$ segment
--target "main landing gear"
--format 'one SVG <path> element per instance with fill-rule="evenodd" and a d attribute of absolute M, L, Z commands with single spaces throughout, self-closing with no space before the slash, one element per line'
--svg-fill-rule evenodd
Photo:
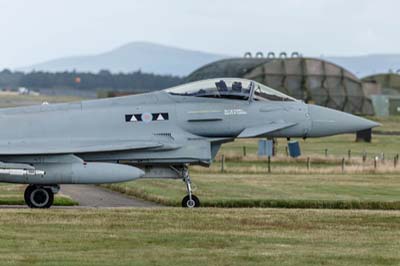
<path fill-rule="evenodd" d="M 195 208 L 200 207 L 200 202 L 198 198 L 194 195 L 192 194 L 191 181 L 189 174 L 188 166 L 186 164 L 183 168 L 182 173 L 182 178 L 186 185 L 188 195 L 185 196 L 182 201 L 182 207 L 187 208 Z"/>
<path fill-rule="evenodd" d="M 45 186 L 39 185 L 29 185 L 26 189 L 24 195 L 25 203 L 31 208 L 50 208 L 52 205 L 54 201 L 54 194 L 58 193 L 58 192 L 60 188 L 58 185 Z"/>

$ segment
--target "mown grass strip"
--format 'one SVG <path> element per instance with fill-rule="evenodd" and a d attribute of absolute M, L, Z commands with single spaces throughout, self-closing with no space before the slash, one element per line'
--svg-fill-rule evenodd
<path fill-rule="evenodd" d="M 111 266 L 145 265 L 185 266 L 189 265 L 204 266 L 219 266 L 223 265 L 236 266 L 250 265 L 259 266 L 277 265 L 288 266 L 306 266 L 337 265 L 341 266 L 366 265 L 400 265 L 400 211 L 361 211 L 270 209 L 227 209 L 205 208 L 190 210 L 179 208 L 136 208 L 76 209 L 33 210 L 25 209 L 0 209 L 0 246 L 2 251 L 0 255 L 1 265 L 13 265 Z"/>
<path fill-rule="evenodd" d="M 75 206 L 79 205 L 79 203 L 69 198 L 65 197 L 55 197 L 53 206 Z M 0 205 L 24 205 L 26 204 L 23 198 L 23 196 L 21 196 L 21 198 L 16 197 L 14 198 L 10 198 L 0 199 Z"/>
<path fill-rule="evenodd" d="M 376 210 L 400 210 L 400 201 L 369 201 L 347 200 L 311 200 L 281 199 L 230 199 L 228 200 L 202 200 L 201 205 L 204 207 L 227 208 L 277 208 L 300 209 L 353 209 Z M 142 190 L 129 187 L 120 186 L 117 184 L 104 185 L 109 189 L 145 200 L 161 204 L 167 206 L 177 207 L 181 206 L 181 201 L 149 194 Z"/>
<path fill-rule="evenodd" d="M 23 196 L 25 188 L 25 185 L 13 184 L 7 184 L 4 183 L 0 184 L 0 205 L 25 205 L 24 196 Z M 78 205 L 80 204 L 67 196 L 62 194 L 56 194 L 54 200 L 54 204 L 52 205 L 59 206 L 73 206 Z"/>
<path fill-rule="evenodd" d="M 291 200 L 262 199 L 258 200 L 231 200 L 209 201 L 204 201 L 203 204 L 204 207 L 212 207 L 235 208 L 277 208 L 300 209 L 354 209 L 377 210 L 400 210 L 400 202 L 390 202 L 368 201 L 344 201 L 340 200 L 336 201 L 328 200 Z"/>

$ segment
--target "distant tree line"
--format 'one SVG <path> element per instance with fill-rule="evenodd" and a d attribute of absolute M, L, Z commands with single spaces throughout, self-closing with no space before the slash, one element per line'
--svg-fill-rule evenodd
<path fill-rule="evenodd" d="M 0 88 L 5 89 L 14 89 L 20 87 L 26 87 L 32 89 L 72 88 L 86 90 L 96 90 L 100 89 L 130 91 L 145 91 L 158 90 L 174 86 L 182 83 L 183 79 L 179 77 L 167 75 L 159 75 L 147 73 L 142 73 L 140 70 L 132 73 L 112 73 L 106 70 L 103 70 L 97 73 L 75 72 L 53 72 L 34 71 L 29 73 L 15 72 L 6 69 L 0 72 Z"/>

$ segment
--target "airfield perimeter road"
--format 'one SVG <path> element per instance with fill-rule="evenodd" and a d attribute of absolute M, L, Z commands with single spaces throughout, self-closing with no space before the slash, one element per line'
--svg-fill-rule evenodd
<path fill-rule="evenodd" d="M 160 207 L 161 205 L 126 196 L 120 193 L 111 191 L 97 186 L 89 185 L 61 185 L 61 193 L 70 197 L 79 203 L 79 206 L 86 207 Z"/>

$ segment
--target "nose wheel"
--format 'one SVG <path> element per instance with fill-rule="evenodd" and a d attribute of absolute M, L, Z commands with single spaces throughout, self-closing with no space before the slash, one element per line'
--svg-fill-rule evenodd
<path fill-rule="evenodd" d="M 195 208 L 200 206 L 200 202 L 198 198 L 194 195 L 191 195 L 191 199 L 188 194 L 187 196 L 184 197 L 182 201 L 182 207 L 187 208 Z"/>
<path fill-rule="evenodd" d="M 187 208 L 195 208 L 200 207 L 200 203 L 199 198 L 192 194 L 191 181 L 189 174 L 189 171 L 187 166 L 186 165 L 183 169 L 183 174 L 182 172 L 183 180 L 186 185 L 188 195 L 185 196 L 182 201 L 182 207 Z"/>
<path fill-rule="evenodd" d="M 47 186 L 29 185 L 26 189 L 24 195 L 25 203 L 31 208 L 50 208 L 52 205 L 54 201 L 54 191 L 52 191 L 57 189 L 57 187 L 51 188 L 53 187 Z"/>

